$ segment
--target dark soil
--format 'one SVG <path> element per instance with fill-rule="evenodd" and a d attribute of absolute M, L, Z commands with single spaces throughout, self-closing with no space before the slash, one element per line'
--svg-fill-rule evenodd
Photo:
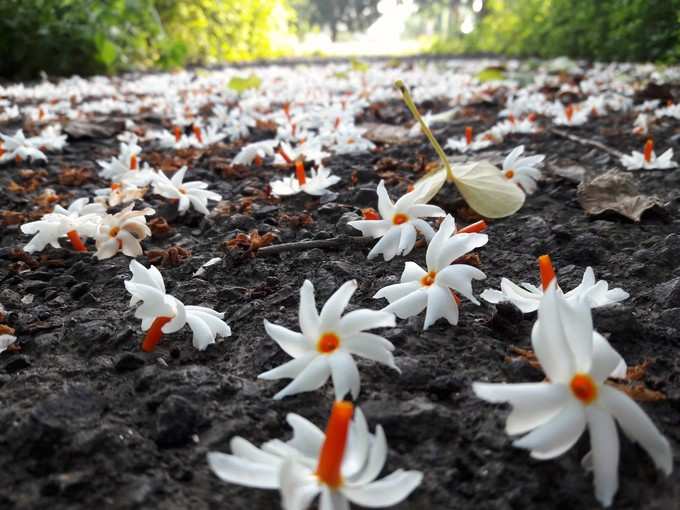
<path fill-rule="evenodd" d="M 286 382 L 259 381 L 255 376 L 289 359 L 263 331 L 263 318 L 297 329 L 298 288 L 306 278 L 315 284 L 319 304 L 346 280 L 356 279 L 360 286 L 349 308 L 384 306 L 370 297 L 380 288 L 397 281 L 406 259 L 424 263 L 425 247 L 419 247 L 405 259 L 367 261 L 365 248 L 343 243 L 334 248 L 255 257 L 245 248 L 224 245 L 239 233 L 276 233 L 276 243 L 359 234 L 345 224 L 367 207 L 376 207 L 375 185 L 383 177 L 393 197 L 403 193 L 434 154 L 423 138 L 419 143 L 380 147 L 373 153 L 328 158 L 328 166 L 343 179 L 332 194 L 321 199 L 300 196 L 277 201 L 263 192 L 272 176 L 291 172 L 270 166 L 234 169 L 228 164 L 239 146 L 224 144 L 209 150 L 174 155 L 145 148 L 141 159 L 169 168 L 190 160 L 190 177 L 207 181 L 225 200 L 207 220 L 192 213 L 180 218 L 162 198 L 148 194 L 146 200 L 172 227 L 167 236 L 144 241 L 146 251 L 181 245 L 193 254 L 175 267 L 161 267 L 168 291 L 187 304 L 202 304 L 225 312 L 234 335 L 200 353 L 192 347 L 190 329 L 165 337 L 154 354 L 140 352 L 141 327 L 130 311 L 123 281 L 129 277 L 129 259 L 121 254 L 105 262 L 72 251 L 67 245 L 28 257 L 17 250 L 28 241 L 7 212 L 0 233 L 0 301 L 9 312 L 4 322 L 16 329 L 20 351 L 0 355 L 0 509 L 162 508 L 167 509 L 266 509 L 278 507 L 279 494 L 221 483 L 208 468 L 205 456 L 209 450 L 228 451 L 228 439 L 238 434 L 258 444 L 270 438 L 289 437 L 285 414 L 297 412 L 323 427 L 332 402 L 332 386 L 279 401 L 270 399 Z M 388 472 L 398 468 L 423 470 L 424 483 L 398 509 L 597 509 L 590 476 L 579 465 L 588 448 L 587 433 L 572 451 L 552 461 L 532 461 L 527 452 L 513 448 L 503 429 L 507 408 L 483 403 L 471 393 L 472 381 L 539 382 L 544 375 L 512 348 L 530 348 L 529 335 L 535 316 L 523 316 L 513 306 L 463 303 L 458 327 L 441 322 L 422 333 L 422 316 L 403 321 L 383 334 L 396 345 L 396 361 L 403 374 L 371 362 L 359 360 L 362 388 L 359 403 L 371 426 L 383 424 L 389 443 Z M 555 168 L 579 164 L 594 176 L 618 165 L 607 153 L 547 133 L 511 136 L 487 155 L 494 161 L 522 142 L 529 152 L 548 155 L 541 189 L 513 217 L 489 222 L 489 244 L 478 252 L 488 280 L 475 288 L 497 287 L 501 276 L 535 283 L 538 278 L 536 256 L 550 252 L 563 289 L 577 285 L 586 266 L 593 266 L 597 276 L 632 294 L 623 305 L 595 311 L 595 325 L 632 366 L 652 360 L 641 383 L 667 398 L 641 404 L 674 446 L 676 470 L 669 479 L 659 474 L 645 452 L 622 437 L 619 490 L 614 509 L 678 509 L 680 501 L 680 171 L 649 171 L 633 174 L 643 193 L 659 195 L 665 203 L 664 214 L 646 214 L 638 225 L 618 216 L 587 217 L 577 201 L 577 182 L 555 175 Z M 2 210 L 30 214 L 47 187 L 57 191 L 64 205 L 109 183 L 97 178 L 95 160 L 118 154 L 115 137 L 72 140 L 63 155 L 52 155 L 47 165 L 7 165 L 0 170 Z M 572 132 L 598 140 L 627 153 L 644 143 L 628 134 L 633 116 L 616 114 Z M 471 222 L 453 187 L 446 187 L 435 202 L 454 214 L 461 225 Z M 655 138 L 680 152 L 678 122 L 667 119 L 655 127 Z M 478 118 L 475 129 L 492 125 L 499 105 L 481 105 L 465 113 Z M 409 117 L 406 108 L 396 103 L 382 106 L 380 121 L 395 123 Z M 92 176 L 81 185 L 64 185 L 63 168 L 86 168 Z M 191 275 L 211 257 L 223 258 L 200 278 Z M 440 140 L 463 131 L 460 126 L 436 130 Z M 8 191 L 9 180 L 26 187 L 35 179 L 34 191 Z M 260 129 L 248 141 L 272 136 Z"/>

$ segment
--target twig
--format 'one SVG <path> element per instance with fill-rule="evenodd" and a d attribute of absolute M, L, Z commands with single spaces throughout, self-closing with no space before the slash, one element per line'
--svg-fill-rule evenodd
<path fill-rule="evenodd" d="M 597 148 L 606 152 L 618 158 L 624 157 L 624 154 L 616 149 L 615 149 L 595 140 L 583 138 L 561 130 L 554 128 L 549 128 L 549 132 L 550 132 L 556 135 L 584 145 L 588 145 Z"/>
<path fill-rule="evenodd" d="M 344 246 L 364 246 L 372 243 L 374 239 L 367 237 L 338 236 L 333 238 L 316 240 L 303 241 L 291 243 L 285 243 L 263 247 L 257 251 L 257 255 L 267 256 L 292 251 L 303 251 L 315 248 L 326 249 L 340 248 Z"/>

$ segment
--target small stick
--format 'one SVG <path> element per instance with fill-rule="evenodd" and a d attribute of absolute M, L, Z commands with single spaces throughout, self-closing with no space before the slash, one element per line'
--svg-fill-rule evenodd
<path fill-rule="evenodd" d="M 364 246 L 370 244 L 375 239 L 367 237 L 360 237 L 340 236 L 334 238 L 285 243 L 263 247 L 257 251 L 257 255 L 272 255 L 292 251 L 303 251 L 315 248 L 326 249 L 340 248 L 344 246 Z"/>
<path fill-rule="evenodd" d="M 548 131 L 558 136 L 565 138 L 583 145 L 588 145 L 597 148 L 606 152 L 618 158 L 620 158 L 625 155 L 621 152 L 600 142 L 593 140 L 580 137 L 556 128 L 549 128 Z"/>

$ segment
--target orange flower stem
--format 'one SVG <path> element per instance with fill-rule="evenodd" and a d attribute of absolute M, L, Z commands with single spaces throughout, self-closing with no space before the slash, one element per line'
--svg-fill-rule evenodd
<path fill-rule="evenodd" d="M 306 183 L 306 179 L 305 170 L 303 162 L 299 159 L 295 161 L 295 172 L 296 178 L 301 186 L 302 186 Z"/>
<path fill-rule="evenodd" d="M 152 324 L 145 336 L 142 345 L 142 350 L 145 352 L 153 352 L 160 340 L 163 334 L 162 329 L 165 324 L 173 319 L 170 317 L 157 317 Z"/>
<path fill-rule="evenodd" d="M 458 233 L 477 233 L 482 232 L 487 229 L 488 225 L 484 220 L 481 220 L 476 222 L 458 230 Z"/>
<path fill-rule="evenodd" d="M 473 135 L 472 127 L 468 126 L 466 126 L 465 129 L 465 134 L 466 144 L 469 145 L 472 143 L 472 139 Z"/>
<path fill-rule="evenodd" d="M 654 148 L 654 143 L 652 139 L 651 138 L 646 141 L 646 142 L 644 146 L 644 159 L 647 163 L 651 162 L 653 150 Z"/>
<path fill-rule="evenodd" d="M 180 141 L 182 134 L 181 128 L 179 126 L 175 126 L 174 129 L 174 131 L 175 141 L 178 142 Z"/>
<path fill-rule="evenodd" d="M 550 284 L 556 277 L 552 263 L 549 255 L 541 255 L 538 259 L 541 281 L 543 290 L 546 290 Z"/>
<path fill-rule="evenodd" d="M 341 468 L 348 436 L 349 427 L 353 413 L 353 404 L 346 401 L 335 402 L 327 425 L 325 439 L 322 446 L 316 473 L 319 479 L 327 485 L 333 488 L 339 487 L 342 482 Z"/>
<path fill-rule="evenodd" d="M 67 231 L 67 235 L 71 244 L 76 251 L 81 252 L 85 252 L 88 250 L 76 230 L 72 230 L 68 232 Z"/>

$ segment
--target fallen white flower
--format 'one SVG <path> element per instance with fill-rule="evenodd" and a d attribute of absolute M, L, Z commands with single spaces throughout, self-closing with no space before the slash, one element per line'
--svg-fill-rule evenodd
<path fill-rule="evenodd" d="M 306 419 L 296 414 L 288 414 L 286 419 L 293 429 L 293 437 L 288 441 L 270 440 L 259 448 L 241 437 L 233 437 L 230 443 L 232 453 L 209 452 L 207 457 L 211 470 L 223 481 L 249 487 L 281 491 L 282 507 L 288 510 L 306 510 L 319 494 L 321 510 L 349 510 L 349 502 L 372 508 L 391 506 L 405 500 L 421 482 L 422 472 L 398 470 L 380 480 L 375 481 L 383 469 L 388 453 L 387 441 L 382 427 L 378 425 L 374 434 L 370 433 L 363 413 L 357 407 L 352 421 L 353 405 L 348 402 L 335 402 L 325 433 Z"/>
<path fill-rule="evenodd" d="M 569 302 L 559 294 L 554 280 L 548 288 L 538 310 L 538 320 L 532 331 L 532 343 L 535 354 L 547 377 L 546 382 L 513 384 L 474 383 L 473 390 L 478 397 L 493 403 L 509 402 L 514 408 L 506 423 L 506 432 L 512 435 L 529 433 L 513 442 L 514 446 L 530 450 L 532 457 L 542 460 L 557 457 L 572 448 L 587 427 L 590 435 L 590 450 L 581 463 L 594 472 L 595 497 L 605 506 L 610 506 L 618 488 L 619 442 L 616 421 L 630 440 L 638 443 L 651 456 L 658 468 L 668 475 L 673 470 L 673 458 L 669 443 L 641 408 L 626 394 L 605 383 L 607 377 L 625 377 L 625 364 L 622 358 L 601 335 L 593 330 L 590 308 L 584 301 Z"/>
<path fill-rule="evenodd" d="M 454 218 L 448 214 L 429 244 L 426 255 L 427 271 L 414 262 L 406 262 L 399 284 L 390 285 L 381 289 L 375 294 L 374 298 L 386 298 L 390 304 L 384 310 L 395 314 L 402 319 L 420 314 L 427 307 L 423 329 L 427 329 L 439 319 L 444 317 L 451 325 L 457 325 L 458 319 L 457 293 L 479 305 L 479 301 L 474 296 L 472 288 L 472 280 L 480 280 L 485 278 L 485 274 L 474 266 L 452 263 L 471 251 L 486 244 L 488 240 L 487 234 L 473 233 L 457 233 Z"/>
<path fill-rule="evenodd" d="M 541 175 L 541 171 L 536 166 L 542 163 L 545 158 L 544 154 L 527 157 L 521 157 L 524 151 L 524 146 L 520 145 L 511 151 L 505 159 L 503 163 L 503 174 L 505 178 L 521 187 L 526 194 L 531 194 L 537 189 L 537 182 Z"/>
<path fill-rule="evenodd" d="M 501 279 L 501 290 L 487 289 L 479 296 L 490 303 L 510 302 L 526 314 L 537 310 L 544 294 L 544 290 L 555 277 L 554 271 L 549 256 L 544 255 L 539 258 L 542 286 L 537 287 L 528 283 L 522 283 L 518 285 L 506 278 Z M 609 289 L 608 281 L 602 280 L 596 281 L 593 269 L 589 265 L 584 272 L 581 283 L 577 287 L 563 294 L 568 301 L 581 300 L 587 303 L 591 309 L 617 303 L 629 298 L 629 294 L 621 288 Z M 557 293 L 563 293 L 558 284 Z"/>
<path fill-rule="evenodd" d="M 314 294 L 314 287 L 308 279 L 301 286 L 299 312 L 301 334 L 264 320 L 265 330 L 293 360 L 259 375 L 261 379 L 273 380 L 292 377 L 293 381 L 275 395 L 273 399 L 280 399 L 293 394 L 315 390 L 324 384 L 332 376 L 336 399 L 341 400 L 349 391 L 356 400 L 360 390 L 360 377 L 352 354 L 379 362 L 397 370 L 392 353 L 394 346 L 386 339 L 378 335 L 363 331 L 369 329 L 395 326 L 395 316 L 390 312 L 360 309 L 341 316 L 357 287 L 356 280 L 349 281 L 342 285 L 328 300 L 318 315 Z"/>
<path fill-rule="evenodd" d="M 94 255 L 101 260 L 110 258 L 120 251 L 130 257 L 139 257 L 143 252 L 140 241 L 151 235 L 151 229 L 147 226 L 145 216 L 153 215 L 155 211 L 150 208 L 134 211 L 134 203 L 130 205 L 118 213 L 104 216 L 97 228 L 96 243 L 97 251 Z"/>
<path fill-rule="evenodd" d="M 142 345 L 142 350 L 149 352 L 153 351 L 163 335 L 173 333 L 181 329 L 187 323 L 193 332 L 193 344 L 196 349 L 203 350 L 209 345 L 216 342 L 216 337 L 227 337 L 231 335 L 231 329 L 223 320 L 224 314 L 206 307 L 185 305 L 175 297 L 166 293 L 163 277 L 154 265 L 147 269 L 135 260 L 131 260 L 129 268 L 132 273 L 132 278 L 124 282 L 126 290 L 131 294 L 130 307 L 142 302 L 135 310 L 135 317 L 142 320 L 141 325 L 142 330 L 147 332 Z"/>
<path fill-rule="evenodd" d="M 184 214 L 191 206 L 199 212 L 205 215 L 209 214 L 207 207 L 208 200 L 212 200 L 217 201 L 221 200 L 221 195 L 207 189 L 208 183 L 197 181 L 182 183 L 188 167 L 184 166 L 174 173 L 172 178 L 168 178 L 163 172 L 158 172 L 157 177 L 152 183 L 154 193 L 170 199 L 175 199 L 179 200 L 178 207 L 179 214 Z"/>
<path fill-rule="evenodd" d="M 430 242 L 435 232 L 432 228 L 423 218 L 430 217 L 442 217 L 446 214 L 440 207 L 426 203 L 426 196 L 429 192 L 428 183 L 420 184 L 393 203 L 388 194 L 383 180 L 377 185 L 378 205 L 378 210 L 382 219 L 350 221 L 349 225 L 361 231 L 363 235 L 375 238 L 381 238 L 371 250 L 368 255 L 369 260 L 382 253 L 385 261 L 391 260 L 395 255 L 405 255 L 411 252 L 415 244 L 418 231 Z"/>
<path fill-rule="evenodd" d="M 655 144 L 650 138 L 645 144 L 643 152 L 633 151 L 631 155 L 623 155 L 620 162 L 629 170 L 650 169 L 668 169 L 677 167 L 677 163 L 672 160 L 673 156 L 673 149 L 669 148 L 664 153 L 657 157 L 653 149 Z"/>

